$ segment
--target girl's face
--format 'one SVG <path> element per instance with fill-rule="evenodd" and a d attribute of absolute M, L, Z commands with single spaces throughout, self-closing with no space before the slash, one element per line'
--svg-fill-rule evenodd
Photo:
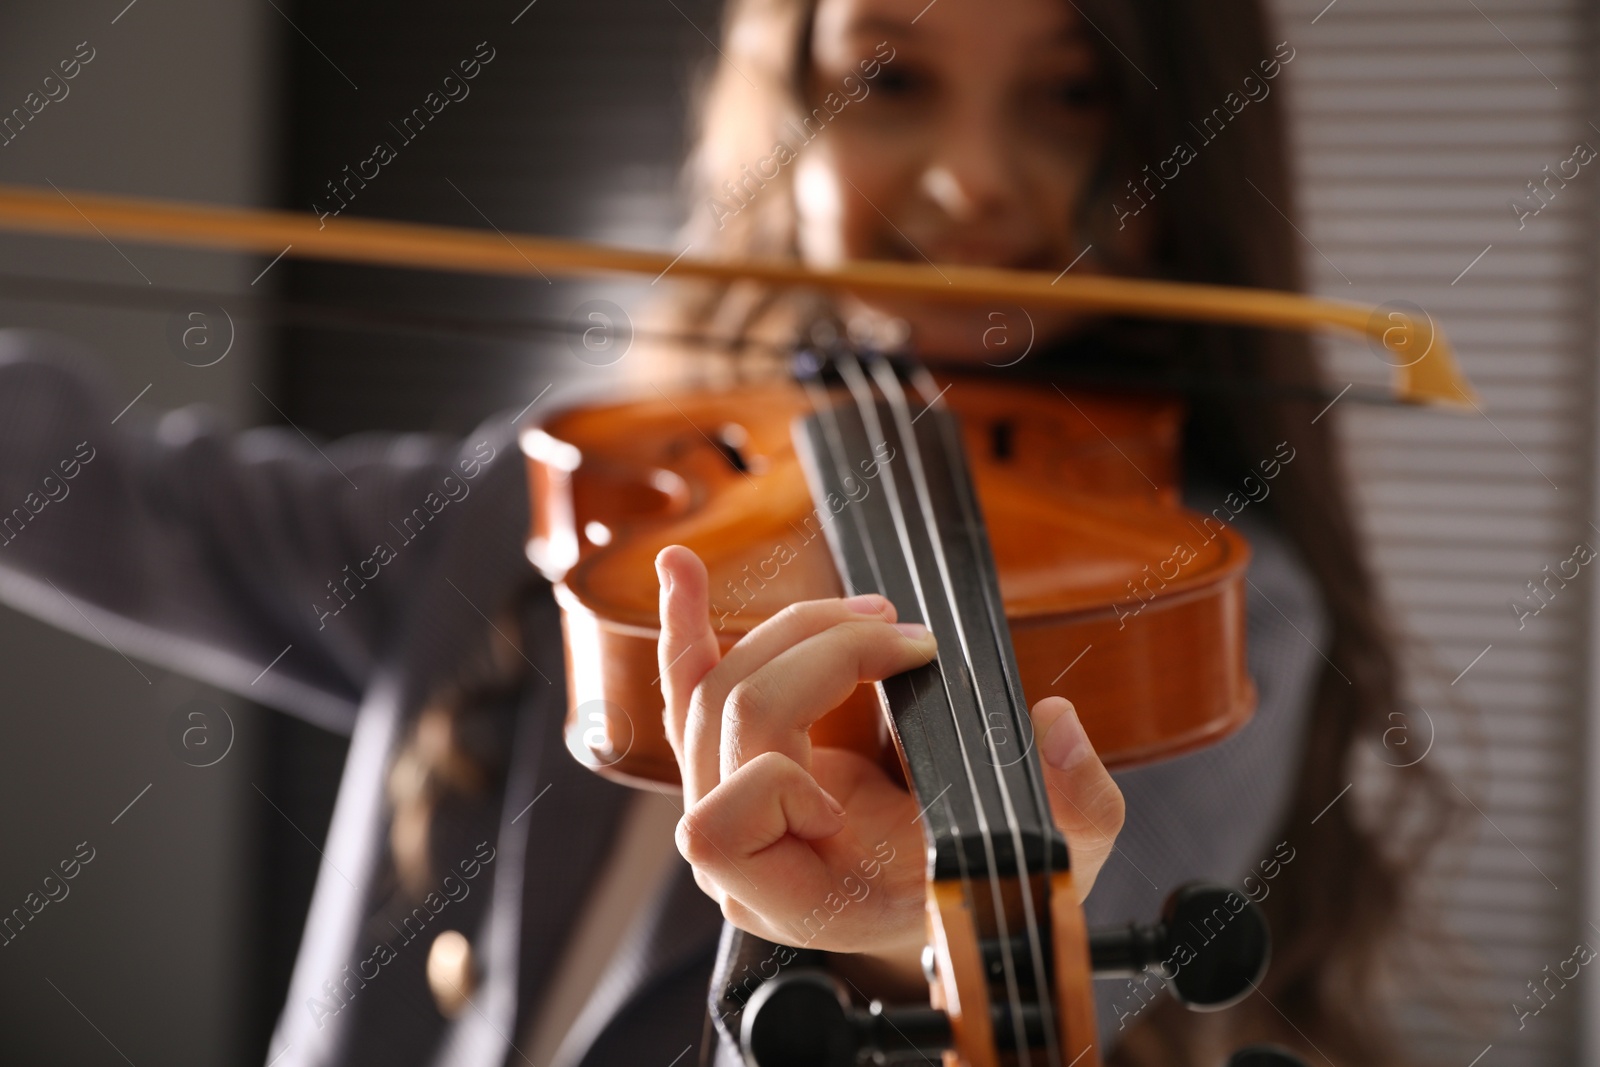
<path fill-rule="evenodd" d="M 1106 141 L 1110 117 L 1100 60 L 1089 38 L 1095 31 L 1061 0 L 819 0 L 810 47 L 810 140 L 795 166 L 800 254 L 817 267 L 860 258 L 965 264 L 1061 272 L 1084 251 L 1074 214 Z M 1019 309 L 879 301 L 871 308 L 908 321 L 916 351 L 929 358 L 999 361 L 1019 353 L 1027 336 L 1068 332 L 1072 319 L 1033 310 L 1031 330 Z M 1093 251 L 1072 269 L 1092 270 Z"/>

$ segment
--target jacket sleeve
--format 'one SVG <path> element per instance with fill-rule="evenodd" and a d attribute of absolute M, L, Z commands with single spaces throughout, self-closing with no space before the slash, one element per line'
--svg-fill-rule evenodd
<path fill-rule="evenodd" d="M 859 989 L 833 977 L 834 962 L 841 958 L 834 953 L 781 945 L 747 932 L 724 922 L 707 999 L 708 1023 L 701 1062 L 712 1067 L 750 1067 L 741 1045 L 746 1013 L 760 986 L 780 976 L 814 972 L 833 982 L 858 1010 L 868 1007 Z M 895 1062 L 912 1062 L 904 1056 Z"/>
<path fill-rule="evenodd" d="M 802 969 L 827 970 L 830 953 L 779 945 L 724 922 L 707 1003 L 710 1026 L 707 1033 L 708 1048 L 703 1050 L 702 1061 L 716 1067 L 749 1067 L 740 1045 L 745 1008 L 760 985 L 780 974 Z"/>
<path fill-rule="evenodd" d="M 348 733 L 370 673 L 397 636 L 405 606 L 453 525 L 520 509 L 525 516 L 525 493 L 509 420 L 487 423 L 464 442 L 414 435 L 364 436 L 323 444 L 290 427 L 227 433 L 203 408 L 173 411 L 152 422 L 110 400 L 90 359 L 66 339 L 26 330 L 0 332 L 0 598 L 14 607 L 134 658 L 157 664 Z"/>

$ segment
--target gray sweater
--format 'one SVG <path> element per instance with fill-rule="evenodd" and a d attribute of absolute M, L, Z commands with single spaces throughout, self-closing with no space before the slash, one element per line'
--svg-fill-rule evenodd
<path fill-rule="evenodd" d="M 527 1028 L 617 828 L 626 792 L 580 768 L 565 751 L 562 646 L 555 603 L 522 554 L 528 514 L 524 470 L 509 417 L 492 418 L 461 442 L 420 435 L 373 435 L 315 444 L 290 428 L 230 433 L 198 410 L 171 412 L 151 426 L 119 420 L 89 355 L 51 334 L 0 331 L 0 600 L 49 623 L 351 736 L 351 743 L 306 930 L 272 1047 L 279 1066 L 368 1064 L 476 1066 L 525 1063 L 515 1041 Z M 1289 798 L 1326 625 L 1313 582 L 1255 504 L 1235 520 L 1256 551 L 1250 572 L 1249 661 L 1262 698 L 1254 721 L 1220 746 L 1117 777 L 1128 799 L 1128 823 L 1088 905 L 1092 924 L 1151 919 L 1172 886 L 1195 877 L 1236 883 L 1274 853 L 1271 834 Z M 442 874 L 430 927 L 395 890 L 385 786 L 389 763 L 422 705 L 470 659 L 503 639 L 486 621 L 511 606 L 520 614 L 521 652 L 530 666 L 519 689 L 482 714 L 508 763 L 503 788 L 441 822 L 432 850 Z M 607 974 L 564 1066 L 692 1062 L 707 1030 L 706 993 L 719 951 L 722 917 L 678 861 Z M 449 1021 L 437 1013 L 424 976 L 428 945 L 446 927 L 468 936 L 483 974 L 469 1008 Z M 1103 1043 L 1135 1017 L 1142 998 L 1122 981 L 1097 983 Z M 720 941 L 723 974 L 755 948 L 731 931 Z M 726 1040 L 712 1040 L 717 1061 L 734 1062 Z M 1193 501 L 1209 512 L 1221 499 Z"/>

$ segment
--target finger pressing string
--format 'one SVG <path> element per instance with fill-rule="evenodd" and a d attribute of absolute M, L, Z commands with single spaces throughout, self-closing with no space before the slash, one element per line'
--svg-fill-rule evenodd
<path fill-rule="evenodd" d="M 1063 698 L 1051 697 L 1040 701 L 1032 708 L 1036 735 L 1039 739 L 1052 812 L 1067 841 L 1080 894 L 1086 894 L 1112 851 L 1125 819 L 1125 804 L 1122 793 L 1096 754 L 1072 703 Z"/>

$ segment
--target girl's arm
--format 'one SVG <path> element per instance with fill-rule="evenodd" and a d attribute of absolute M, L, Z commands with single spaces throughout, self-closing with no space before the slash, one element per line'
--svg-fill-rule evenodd
<path fill-rule="evenodd" d="M 348 733 L 370 675 L 411 626 L 426 625 L 406 610 L 424 577 L 474 550 L 461 544 L 470 534 L 484 552 L 508 553 L 514 567 L 526 519 L 525 491 L 511 426 L 503 419 L 460 442 L 418 435 L 362 436 L 324 445 L 289 427 L 229 433 L 199 408 L 170 412 L 151 425 L 113 401 L 95 378 L 93 360 L 64 338 L 27 331 L 0 331 L 0 598 L 20 610 L 105 645 Z"/>

